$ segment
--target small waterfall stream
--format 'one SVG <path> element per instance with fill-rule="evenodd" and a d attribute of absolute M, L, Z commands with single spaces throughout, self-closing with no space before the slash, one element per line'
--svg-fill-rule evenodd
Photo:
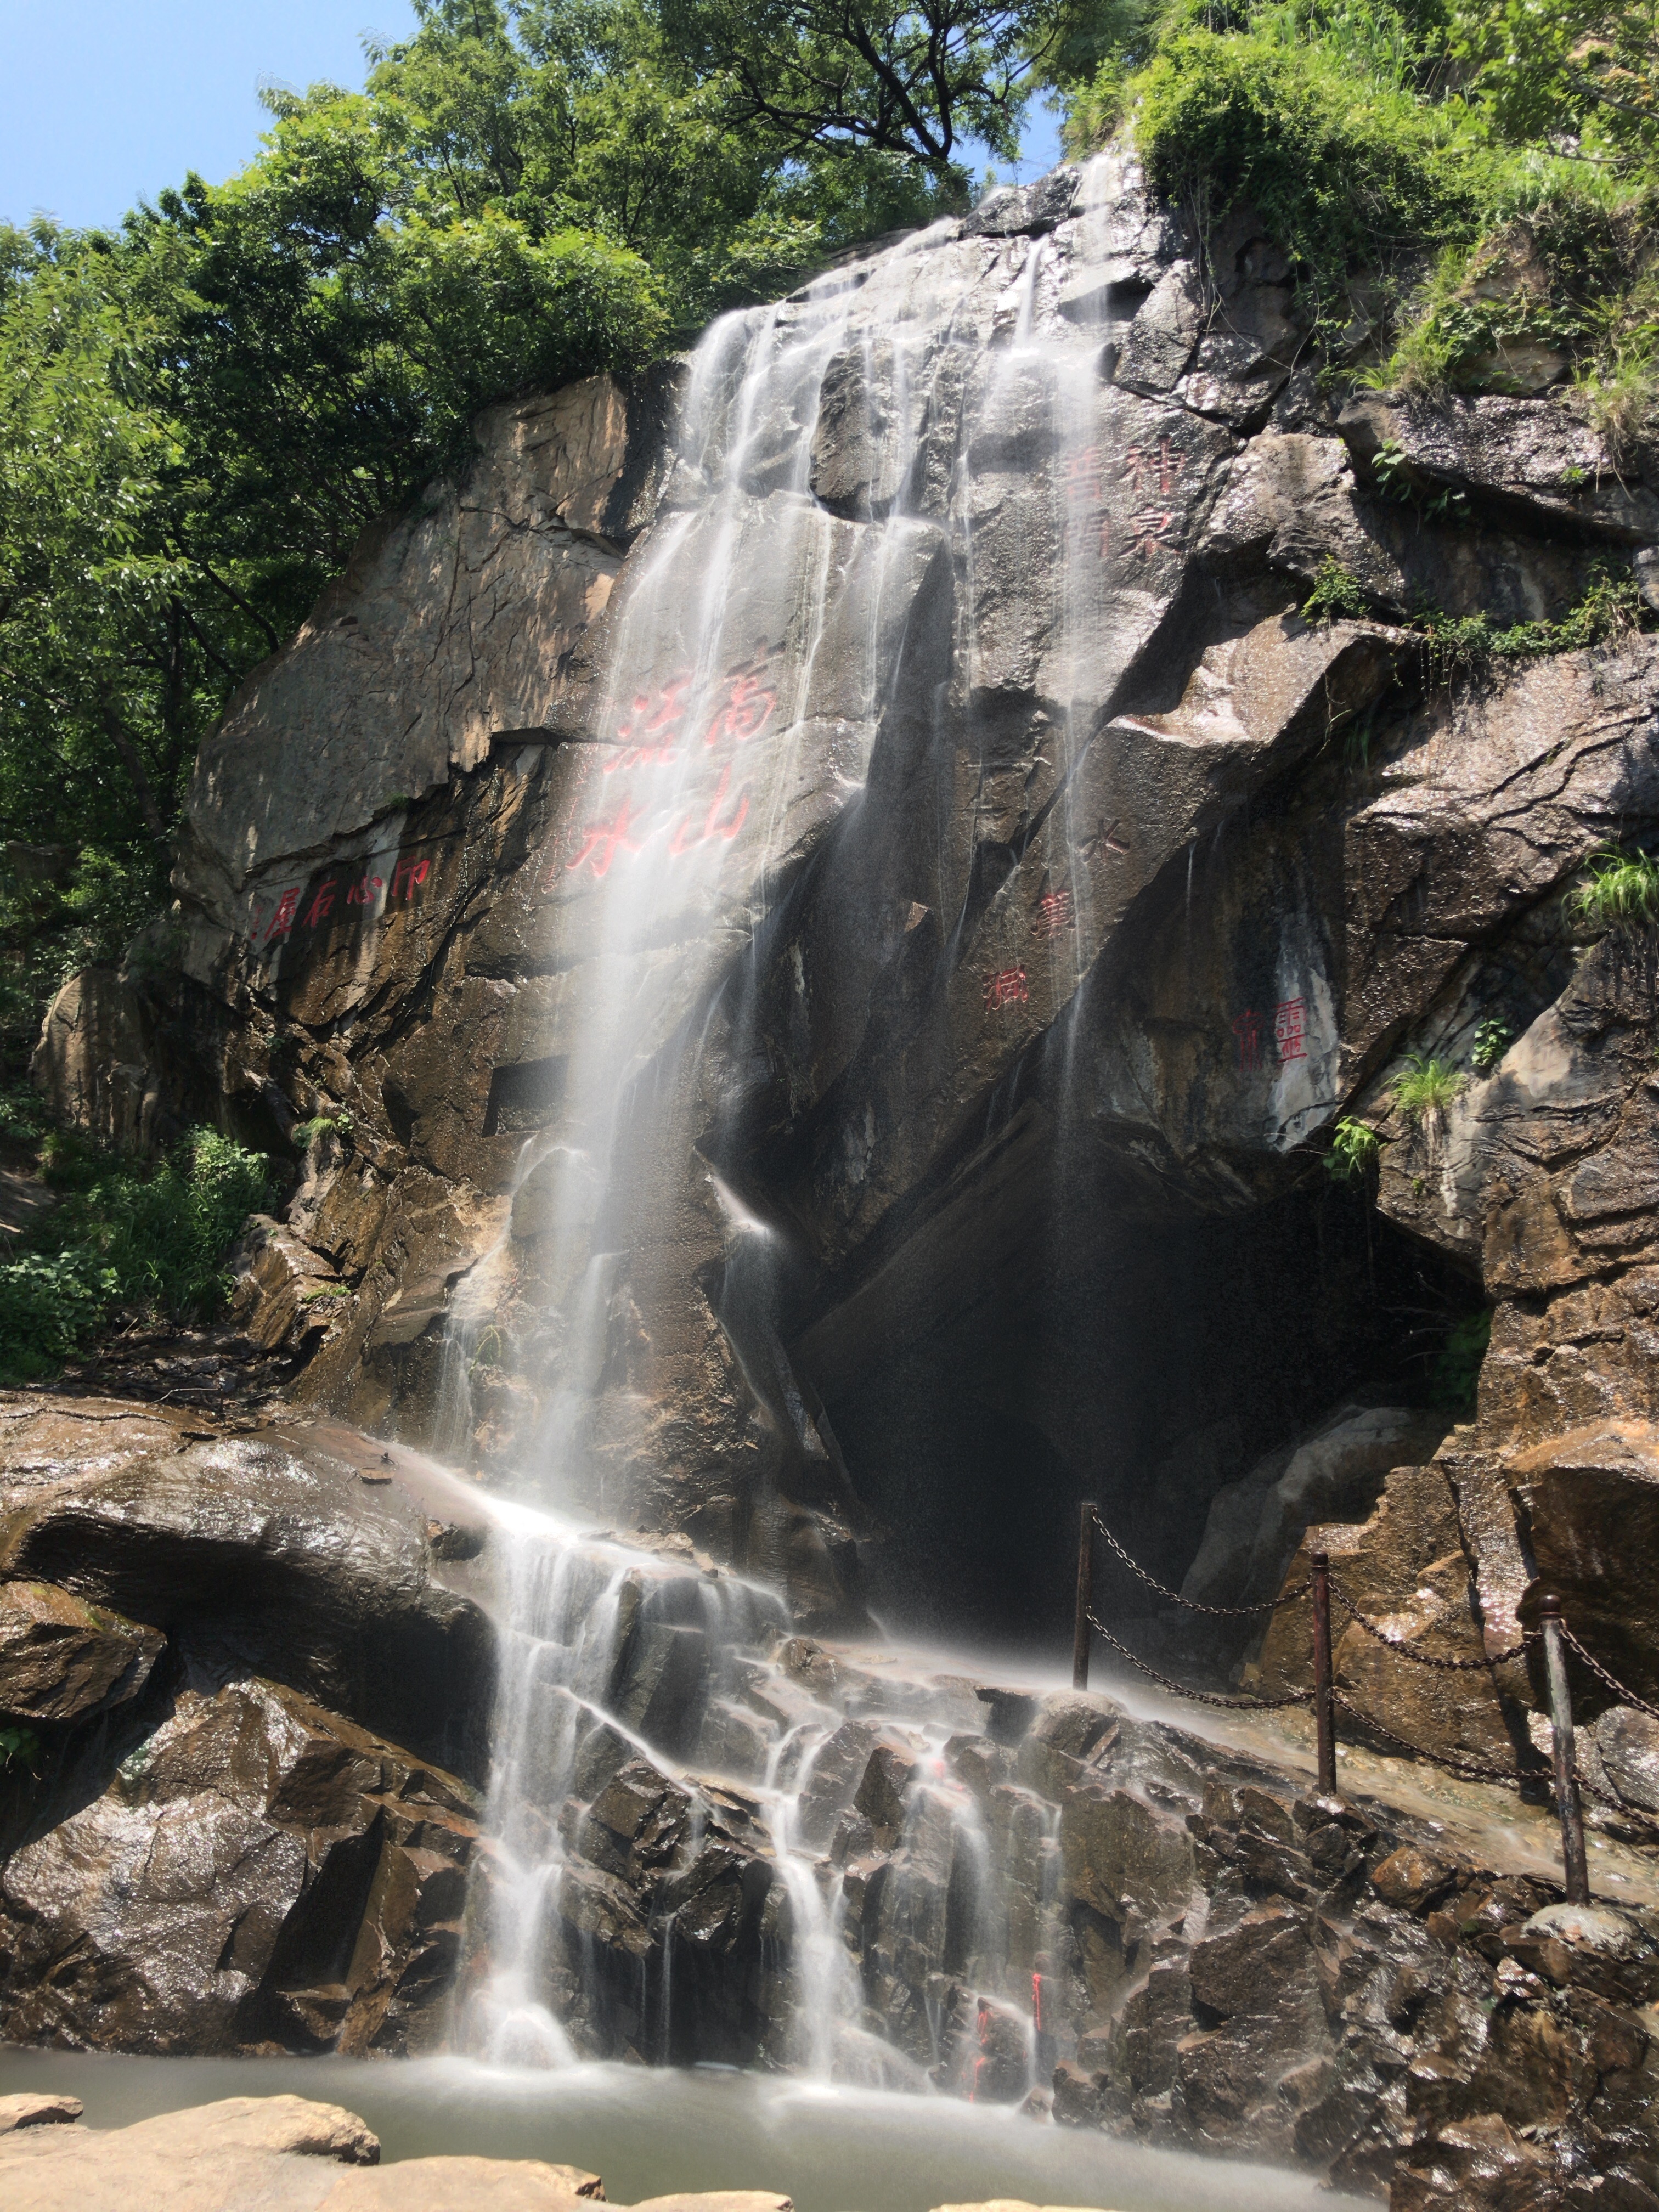
<path fill-rule="evenodd" d="M 483 1881 L 457 2030 L 463 2046 L 500 2061 L 552 2067 L 618 2044 L 651 2063 L 726 2054 L 699 2048 L 711 1884 L 743 1894 L 751 1865 L 774 1870 L 750 1942 L 753 2024 L 732 2025 L 729 2048 L 816 2077 L 1012 2100 L 1038 2078 L 1040 1984 L 1058 1880 L 1052 1810 L 1030 1794 L 1011 1818 L 1035 1913 L 1003 1898 L 983 1796 L 955 1747 L 982 1743 L 983 1714 L 961 1681 L 815 1685 L 776 1593 L 700 1558 L 689 1540 L 630 1546 L 604 1524 L 650 1518 L 653 1382 L 677 1357 L 663 1302 L 684 1213 L 671 1181 L 695 1153 L 718 1069 L 752 1050 L 743 955 L 804 860 L 856 804 L 906 657 L 939 650 L 920 577 L 942 559 L 956 574 L 951 665 L 931 707 L 933 769 L 948 786 L 963 708 L 992 655 L 1037 655 L 1035 643 L 981 634 L 995 592 L 975 576 L 982 539 L 1028 530 L 1050 576 L 1041 696 L 1056 702 L 1041 768 L 1056 795 L 1038 931 L 1010 939 L 984 988 L 988 1012 L 1028 999 L 1027 966 L 1048 963 L 1044 1000 L 1063 1006 L 1099 943 L 1080 847 L 1108 826 L 1068 821 L 1069 792 L 1094 731 L 1087 664 L 1114 590 L 1100 397 L 1111 311 L 1073 312 L 1061 295 L 1068 270 L 1108 256 L 1116 180 L 1104 158 L 1087 172 L 1069 237 L 961 237 L 947 223 L 822 277 L 783 303 L 722 318 L 701 340 L 685 375 L 664 508 L 625 570 L 613 617 L 599 741 L 568 748 L 562 840 L 545 866 L 557 1114 L 520 1157 L 514 1230 L 532 1210 L 550 1260 L 543 1312 L 514 1317 L 507 1236 L 457 1300 L 446 1358 L 444 1441 L 461 1457 L 479 1362 L 535 1372 L 534 1416 L 519 1434 L 510 1497 L 498 1501 L 505 1632 Z M 831 1456 L 779 1340 L 768 1302 L 778 1234 L 710 1169 L 707 1218 L 726 1249 L 724 1322 L 747 1383 L 808 1455 Z M 884 2036 L 846 1938 L 845 1913 L 869 1882 L 873 1838 L 886 1854 L 884 1914 L 895 1941 L 949 1964 L 928 1983 L 929 2063 Z M 626 1887 L 642 1865 L 662 1869 L 651 1917 L 633 1919 Z M 1000 803 L 992 759 L 978 764 L 986 806 Z M 866 1778 L 894 1762 L 888 1801 Z"/>

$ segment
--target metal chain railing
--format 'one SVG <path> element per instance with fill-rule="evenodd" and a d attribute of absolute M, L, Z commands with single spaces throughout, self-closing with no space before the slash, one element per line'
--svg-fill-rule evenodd
<path fill-rule="evenodd" d="M 1413 1755 L 1463 1778 L 1490 1781 L 1518 1790 L 1528 1778 L 1516 1771 L 1438 1752 L 1417 1743 L 1382 1723 L 1352 1701 L 1342 1691 L 1333 1688 L 1333 1699 L 1367 1729 L 1401 1747 Z"/>
<path fill-rule="evenodd" d="M 1650 1717 L 1659 1720 L 1659 1710 L 1638 1696 L 1615 1677 L 1585 1649 L 1571 1630 L 1563 1623 L 1562 1632 L 1564 1638 L 1583 1664 L 1618 1696 L 1619 1699 Z"/>
<path fill-rule="evenodd" d="M 1362 1632 L 1402 1660 L 1445 1674 L 1486 1672 L 1522 1659 L 1541 1644 L 1550 1702 L 1553 1785 L 1560 1820 L 1566 1893 L 1571 1902 L 1588 1902 L 1589 1894 L 1581 1808 L 1584 1797 L 1659 1835 L 1659 1822 L 1589 1781 L 1578 1768 L 1564 1651 L 1567 1647 L 1619 1699 L 1658 1720 L 1659 1710 L 1638 1697 L 1589 1653 L 1566 1626 L 1559 1599 L 1547 1594 L 1540 1603 L 1540 1627 L 1523 1630 L 1519 1644 L 1498 1653 L 1465 1660 L 1446 1659 L 1419 1651 L 1365 1613 L 1329 1572 L 1327 1554 L 1313 1553 L 1310 1580 L 1261 1605 L 1219 1607 L 1186 1599 L 1144 1569 L 1118 1540 L 1091 1503 L 1081 1507 L 1073 1681 L 1080 1688 L 1087 1685 L 1090 1636 L 1097 1635 L 1142 1675 L 1183 1699 L 1231 1711 L 1273 1711 L 1310 1704 L 1314 1710 L 1321 1793 L 1336 1795 L 1334 1712 L 1339 1707 L 1364 1730 L 1458 1778 L 1516 1789 L 1545 1778 L 1469 1756 L 1434 1751 L 1382 1723 L 1334 1686 L 1330 1620 L 1332 1595 Z M 1183 1685 L 1141 1658 L 1101 1621 L 1093 1608 L 1093 1535 L 1097 1532 L 1122 1565 L 1163 1599 L 1188 1611 L 1219 1618 L 1261 1618 L 1312 1594 L 1315 1686 L 1275 1697 L 1229 1696 Z"/>
<path fill-rule="evenodd" d="M 1524 1632 L 1521 1643 L 1498 1654 L 1462 1660 L 1444 1658 L 1421 1652 L 1383 1630 L 1381 1626 L 1362 1612 L 1333 1575 L 1329 1579 L 1330 1589 L 1352 1619 L 1366 1633 L 1407 1662 L 1447 1673 L 1484 1671 L 1523 1656 L 1528 1646 L 1539 1641 L 1540 1631 Z"/>
<path fill-rule="evenodd" d="M 1313 1691 L 1298 1691 L 1277 1698 L 1231 1697 L 1193 1688 L 1164 1674 L 1135 1654 L 1100 1622 L 1091 1608 L 1086 1608 L 1085 1616 L 1091 1630 L 1139 1671 L 1164 1687 L 1189 1700 L 1228 1710 L 1274 1710 L 1312 1702 Z"/>
<path fill-rule="evenodd" d="M 1254 1605 L 1232 1607 L 1211 1605 L 1187 1599 L 1179 1592 L 1161 1583 L 1131 1556 L 1104 1522 L 1097 1508 L 1089 1507 L 1094 1525 L 1118 1559 L 1146 1584 L 1167 1601 L 1189 1611 L 1216 1618 L 1252 1618 L 1273 1612 L 1294 1602 L 1308 1594 L 1313 1586 L 1310 1579 L 1271 1600 Z"/>

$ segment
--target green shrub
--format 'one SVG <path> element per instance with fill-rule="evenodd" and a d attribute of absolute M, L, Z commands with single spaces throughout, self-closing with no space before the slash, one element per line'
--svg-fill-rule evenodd
<path fill-rule="evenodd" d="M 59 1138 L 47 1145 L 58 1164 L 52 1178 L 70 1185 L 59 1206 L 31 1231 L 26 1246 L 0 1263 L 0 1376 L 19 1381 L 48 1374 L 87 1347 L 118 1306 L 182 1323 L 210 1322 L 229 1295 L 223 1256 L 249 1214 L 264 1202 L 268 1190 L 268 1163 L 216 1131 L 198 1128 L 168 1158 L 150 1167 L 101 1156 L 82 1140 Z"/>
<path fill-rule="evenodd" d="M 0 1263 L 0 1378 L 9 1384 L 51 1375 L 94 1336 L 120 1291 L 116 1271 L 85 1249 L 70 1249 L 49 1255 L 28 1250 Z"/>
<path fill-rule="evenodd" d="M 1392 1105 L 1414 1124 L 1443 1113 L 1464 1087 L 1466 1078 L 1450 1061 L 1418 1054 L 1407 1054 L 1407 1072 L 1396 1081 L 1391 1095 Z"/>
<path fill-rule="evenodd" d="M 1349 320 L 1345 279 L 1354 270 L 1381 265 L 1401 251 L 1476 223 L 1478 204 L 1470 163 L 1448 113 L 1354 67 L 1350 58 L 1274 23 L 1231 34 L 1194 28 L 1170 36 L 1128 88 L 1138 96 L 1134 131 L 1152 184 L 1214 221 L 1246 199 L 1256 208 L 1268 233 L 1301 268 L 1313 285 L 1318 320 L 1329 332 Z"/>
<path fill-rule="evenodd" d="M 1477 1026 L 1471 1058 L 1475 1073 L 1483 1076 L 1490 1073 L 1499 1065 L 1513 1040 L 1513 1030 L 1504 1018 L 1493 1016 L 1484 1018 Z"/>
<path fill-rule="evenodd" d="M 1568 909 L 1581 924 L 1606 932 L 1632 933 L 1650 926 L 1659 915 L 1659 863 L 1645 854 L 1609 847 L 1590 857 L 1591 880 L 1571 895 Z"/>
<path fill-rule="evenodd" d="M 1356 1119 L 1346 1116 L 1335 1123 L 1326 1159 L 1327 1172 L 1335 1180 L 1344 1182 L 1366 1179 L 1379 1162 L 1381 1140 L 1371 1127 Z"/>
<path fill-rule="evenodd" d="M 1648 618 L 1635 577 L 1608 563 L 1595 576 L 1579 601 L 1559 621 L 1528 621 L 1501 628 L 1485 614 L 1457 618 L 1432 609 L 1421 611 L 1416 623 L 1428 643 L 1431 675 L 1442 681 L 1457 670 L 1477 670 L 1492 662 L 1534 658 L 1599 645 L 1642 628 Z"/>
<path fill-rule="evenodd" d="M 1327 554 L 1316 576 L 1313 587 L 1301 611 L 1304 621 L 1325 625 L 1344 619 L 1364 619 L 1369 612 L 1369 600 L 1358 576 L 1332 556 Z"/>

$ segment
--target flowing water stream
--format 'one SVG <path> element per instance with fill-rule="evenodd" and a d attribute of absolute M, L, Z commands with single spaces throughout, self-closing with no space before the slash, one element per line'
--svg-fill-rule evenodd
<path fill-rule="evenodd" d="M 634 1986 L 618 1984 L 616 1902 L 572 1847 L 587 1805 L 636 1753 L 687 1793 L 678 1863 L 696 1862 L 706 1835 L 766 1854 L 778 1875 L 757 1969 L 783 1992 L 757 2056 L 820 2081 L 1017 2097 L 1053 2068 L 1040 2021 L 1042 1965 L 1056 1930 L 1059 1859 L 1052 1807 L 1020 1808 L 1021 1902 L 1000 1894 L 981 1801 L 949 1748 L 984 1724 L 969 1684 L 915 1680 L 886 1698 L 879 1679 L 830 1698 L 788 1656 L 789 1615 L 773 1589 L 685 1557 L 639 1550 L 594 1524 L 637 1510 L 655 1387 L 672 1369 L 686 1201 L 675 1188 L 726 1069 L 757 1051 L 745 956 L 804 860 L 854 811 L 875 751 L 902 717 L 928 776 L 954 805 L 964 707 L 997 654 L 1026 653 L 1054 710 L 1039 768 L 1056 792 L 1038 931 L 983 983 L 988 1010 L 1026 1000 L 1038 960 L 1053 1005 L 1073 994 L 1100 936 L 1067 800 L 1092 735 L 1099 653 L 1115 586 L 1101 481 L 1112 460 L 1101 372 L 1111 308 L 1069 314 L 1060 290 L 1069 268 L 1107 256 L 1117 179 L 1105 160 L 1091 167 L 1064 253 L 1045 236 L 958 240 L 947 224 L 821 278 L 784 303 L 723 318 L 702 339 L 684 379 L 665 507 L 623 577 L 598 742 L 571 748 L 562 840 L 547 866 L 558 1114 L 521 1157 L 514 1222 L 532 1208 L 550 1255 L 533 1327 L 519 1322 L 514 1359 L 534 1374 L 535 1407 L 501 1511 L 506 1650 L 489 1810 L 495 1867 L 459 2021 L 461 2046 L 501 2063 L 565 2067 L 594 2045 L 598 1984 L 610 2030 L 647 2061 L 708 2057 L 684 1976 L 696 1965 L 696 1885 L 666 1886 L 650 1925 L 626 1935 Z M 976 2033 L 930 1995 L 929 2050 L 902 2049 L 873 2028 L 842 1925 L 854 1868 L 845 1770 L 882 1739 L 904 1765 L 902 1801 L 866 1811 L 893 1853 L 886 1911 L 894 1927 L 979 1995 Z M 777 1338 L 771 1293 L 781 1238 L 710 1169 L 703 1212 L 724 1243 L 725 1328 L 749 1386 L 808 1460 L 836 1457 Z M 507 1237 L 458 1303 L 447 1352 L 445 1438 L 455 1457 L 477 1416 L 469 1379 L 507 1327 L 512 1262 Z M 1006 569 L 1011 514 L 1045 601 L 1032 639 L 1010 643 L 985 545 Z M 928 586 L 945 563 L 957 582 L 947 597 Z"/>

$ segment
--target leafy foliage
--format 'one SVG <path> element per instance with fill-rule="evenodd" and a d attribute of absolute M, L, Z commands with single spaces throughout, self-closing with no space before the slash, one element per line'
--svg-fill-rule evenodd
<path fill-rule="evenodd" d="M 664 27 L 706 81 L 724 79 L 732 114 L 779 132 L 795 152 L 839 154 L 865 150 L 915 158 L 959 190 L 965 180 L 957 163 L 961 137 L 969 135 L 1004 156 L 1013 157 L 1033 65 L 1049 37 L 1041 9 L 1018 0 L 663 0 Z"/>
<path fill-rule="evenodd" d="M 268 1190 L 268 1163 L 212 1129 L 198 1129 L 172 1156 L 150 1167 L 106 1158 L 76 1138 L 49 1139 L 44 1148 L 48 1179 L 66 1190 L 61 1202 L 27 1237 L 23 1249 L 0 1262 L 0 1374 L 13 1382 L 48 1374 L 91 1341 L 116 1306 L 180 1322 L 213 1319 L 228 1292 L 223 1255 L 248 1215 L 264 1202 Z"/>
<path fill-rule="evenodd" d="M 1514 1034 L 1510 1025 L 1503 1017 L 1492 1016 L 1485 1018 L 1477 1025 L 1470 1061 L 1476 1073 L 1484 1076 L 1496 1069 L 1506 1054 Z"/>
<path fill-rule="evenodd" d="M 1304 270 L 1326 326 L 1347 320 L 1347 275 L 1473 222 L 1476 205 L 1468 167 L 1441 110 L 1375 76 L 1357 85 L 1345 55 L 1296 36 L 1292 10 L 1265 9 L 1243 30 L 1182 29 L 1170 35 L 1134 83 L 1136 136 L 1152 182 L 1214 222 L 1246 198 L 1257 209 L 1268 231 Z"/>
<path fill-rule="evenodd" d="M 372 50 L 366 90 L 269 94 L 270 128 L 258 158 L 223 186 L 191 176 L 130 216 L 118 234 L 0 228 L 0 1063 L 18 1069 L 56 982 L 89 959 L 112 960 L 166 902 L 169 841 L 197 749 L 238 684 L 297 626 L 368 525 L 469 458 L 475 416 L 489 403 L 601 370 L 629 371 L 663 354 L 722 307 L 786 289 L 800 270 L 857 240 L 961 201 L 963 172 L 866 138 L 830 150 L 750 112 L 734 78 L 672 41 L 652 0 L 416 0 L 415 35 Z M 951 98 L 976 116 L 954 46 Z M 997 48 L 1019 76 L 1007 14 Z"/>
<path fill-rule="evenodd" d="M 1454 617 L 1435 610 L 1424 610 L 1418 624 L 1427 642 L 1431 671 L 1441 679 L 1461 669 L 1477 669 L 1492 662 L 1528 659 L 1601 644 L 1641 627 L 1647 618 L 1636 580 L 1630 572 L 1608 567 L 1592 583 L 1583 598 L 1560 621 L 1528 621 L 1501 627 L 1486 615 Z"/>
<path fill-rule="evenodd" d="M 1352 570 L 1328 554 L 1316 574 L 1311 592 L 1301 609 L 1304 618 L 1310 623 L 1326 624 L 1342 619 L 1363 619 L 1369 611 L 1369 602 L 1362 582 Z"/>
<path fill-rule="evenodd" d="M 1066 0 L 1047 67 L 1068 101 L 1068 143 L 1079 152 L 1128 123 L 1156 181 L 1180 196 L 1207 229 L 1246 199 L 1299 264 L 1328 359 L 1388 388 L 1530 390 L 1540 350 L 1576 362 L 1577 399 L 1620 465 L 1659 422 L 1659 265 L 1651 215 L 1659 197 L 1659 0 L 1626 9 L 1585 0 Z"/>
<path fill-rule="evenodd" d="M 36 1731 L 21 1723 L 15 1723 L 0 1728 L 0 1772 L 6 1772 L 20 1766 L 33 1772 L 36 1769 L 41 1751 L 40 1740 Z"/>
<path fill-rule="evenodd" d="M 1369 1179 L 1379 1163 L 1381 1140 L 1376 1132 L 1367 1124 L 1352 1117 L 1343 1117 L 1335 1122 L 1326 1158 L 1327 1172 L 1337 1182 L 1363 1181 Z"/>

